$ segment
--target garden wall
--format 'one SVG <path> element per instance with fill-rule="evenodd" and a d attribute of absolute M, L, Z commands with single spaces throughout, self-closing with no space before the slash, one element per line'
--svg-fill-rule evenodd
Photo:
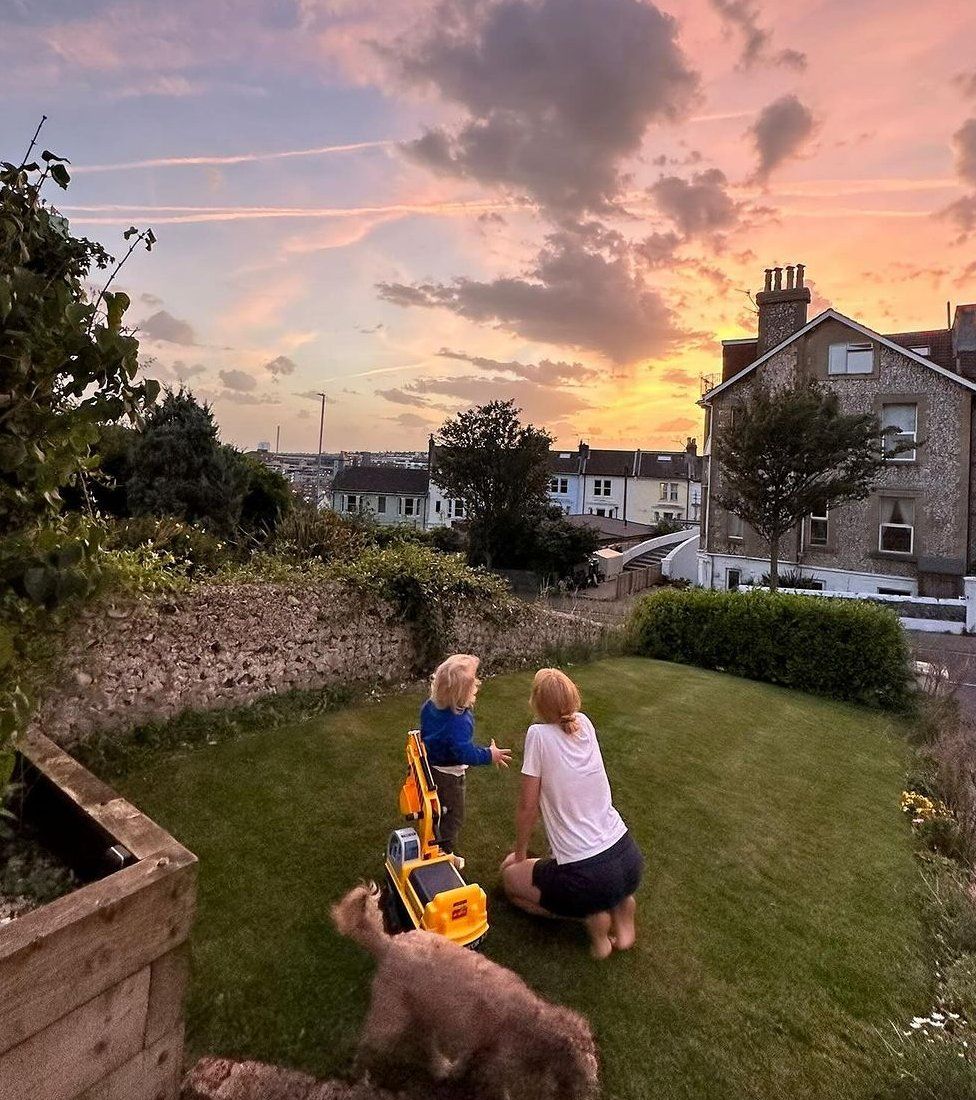
<path fill-rule="evenodd" d="M 325 582 L 312 586 L 254 584 L 199 585 L 181 594 L 88 611 L 75 626 L 64 648 L 61 665 L 33 725 L 60 744 L 69 745 L 93 731 L 125 730 L 148 720 L 174 716 L 188 709 L 209 709 L 242 704 L 272 693 L 365 681 L 401 682 L 415 676 L 416 650 L 411 628 L 390 607 Z M 458 650 L 477 653 L 489 665 L 521 664 L 542 657 L 547 650 L 595 641 L 606 627 L 589 621 L 514 600 L 509 608 L 489 615 L 475 608 L 458 616 L 454 645 Z"/>

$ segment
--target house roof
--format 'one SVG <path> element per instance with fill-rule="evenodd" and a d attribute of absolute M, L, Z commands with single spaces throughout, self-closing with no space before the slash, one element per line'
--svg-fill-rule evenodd
<path fill-rule="evenodd" d="M 893 334 L 886 334 L 887 339 L 904 348 L 919 347 L 930 347 L 930 353 L 927 357 L 933 362 L 946 369 L 953 370 L 954 360 L 951 329 L 939 329 Z"/>
<path fill-rule="evenodd" d="M 603 517 L 586 514 L 572 514 L 565 517 L 565 521 L 574 526 L 590 528 L 598 533 L 602 542 L 608 543 L 631 539 L 645 539 L 651 537 L 655 529 L 649 525 L 607 517 Z"/>
<path fill-rule="evenodd" d="M 413 469 L 390 466 L 357 466 L 343 468 L 335 477 L 332 484 L 333 490 L 359 492 L 367 492 L 394 495 L 427 495 L 429 480 L 428 470 Z"/>
<path fill-rule="evenodd" d="M 667 477 L 698 479 L 698 458 L 685 451 L 670 452 L 661 450 L 625 450 L 591 449 L 585 461 L 585 473 L 589 476 L 636 476 L 648 478 Z M 550 471 L 554 474 L 580 474 L 579 453 L 550 451 Z"/>
<path fill-rule="evenodd" d="M 750 373 L 757 367 L 828 319 L 836 320 L 864 336 L 902 354 L 915 362 L 951 379 L 963 387 L 976 393 L 976 383 L 935 362 L 932 358 L 928 358 L 911 351 L 909 347 L 879 333 L 829 307 L 792 335 L 775 346 L 734 375 L 726 379 L 703 395 L 698 404 L 708 404 L 719 394 Z M 911 338 L 912 344 L 918 333 L 898 334 L 904 338 Z"/>

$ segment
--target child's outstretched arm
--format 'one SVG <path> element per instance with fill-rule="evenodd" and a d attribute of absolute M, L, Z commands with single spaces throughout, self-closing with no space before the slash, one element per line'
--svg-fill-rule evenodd
<path fill-rule="evenodd" d="M 469 713 L 457 715 L 451 726 L 452 750 L 458 764 L 477 765 L 493 764 L 499 767 L 508 767 L 512 750 L 497 747 L 493 739 L 490 746 L 480 746 L 474 743 L 473 736 L 474 732 L 473 721 Z"/>

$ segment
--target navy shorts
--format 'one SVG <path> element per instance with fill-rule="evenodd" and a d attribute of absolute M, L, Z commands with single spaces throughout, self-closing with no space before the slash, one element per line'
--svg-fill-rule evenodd
<path fill-rule="evenodd" d="M 542 907 L 557 916 L 568 918 L 583 918 L 595 913 L 611 909 L 636 891 L 643 873 L 644 859 L 635 841 L 628 832 L 610 848 L 596 855 L 579 861 L 559 864 L 552 858 L 538 859 L 533 868 L 532 883 L 540 891 Z"/>

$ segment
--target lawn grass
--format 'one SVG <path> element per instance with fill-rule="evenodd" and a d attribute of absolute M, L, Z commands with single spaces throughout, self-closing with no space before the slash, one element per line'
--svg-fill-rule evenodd
<path fill-rule="evenodd" d="M 648 858 L 639 900 L 641 937 L 635 951 L 601 964 L 589 960 L 579 926 L 533 920 L 509 908 L 498 895 L 496 866 L 510 846 L 518 772 L 470 771 L 469 808 L 462 843 L 470 878 L 488 889 L 492 929 L 484 951 L 548 996 L 588 1015 L 600 1045 L 608 1098 L 868 1098 L 895 1072 L 879 1033 L 931 1006 L 931 969 L 921 917 L 921 881 L 898 800 L 907 752 L 882 715 L 711 672 L 637 658 L 614 658 L 573 669 L 600 736 L 616 802 Z M 394 826 L 404 738 L 422 700 L 419 694 L 398 696 L 287 727 L 144 760 L 116 785 L 200 856 L 200 898 L 188 1023 L 191 1050 L 280 1061 L 325 1076 L 346 1072 L 368 1000 L 371 961 L 331 928 L 328 905 L 361 877 L 379 877 L 386 834 Z M 492 677 L 478 703 L 478 738 L 522 748 L 530 673 Z"/>

